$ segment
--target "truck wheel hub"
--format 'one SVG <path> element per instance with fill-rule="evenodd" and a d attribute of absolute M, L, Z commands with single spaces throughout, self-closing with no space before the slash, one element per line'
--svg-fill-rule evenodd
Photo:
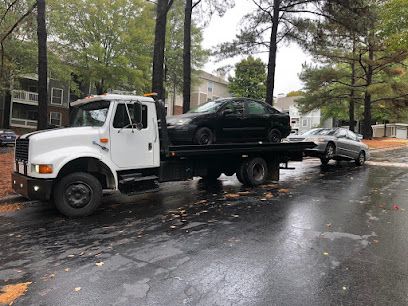
<path fill-rule="evenodd" d="M 82 208 L 87 205 L 90 201 L 92 196 L 92 193 L 91 188 L 87 185 L 83 183 L 78 183 L 70 185 L 66 190 L 65 193 L 65 198 L 70 206 L 74 208 Z"/>

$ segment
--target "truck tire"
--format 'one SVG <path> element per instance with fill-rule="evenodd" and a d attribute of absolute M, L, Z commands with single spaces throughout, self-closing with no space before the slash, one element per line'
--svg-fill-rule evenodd
<path fill-rule="evenodd" d="M 102 187 L 97 178 L 87 173 L 77 172 L 68 175 L 59 180 L 54 188 L 53 197 L 56 207 L 63 215 L 70 217 L 82 217 L 90 215 L 97 209 L 101 202 L 102 198 Z"/>
<path fill-rule="evenodd" d="M 268 177 L 268 169 L 266 161 L 262 158 L 258 157 L 250 159 L 247 163 L 246 161 L 245 165 L 243 175 L 245 181 L 247 185 L 255 187 L 261 185 L 265 183 Z"/>
<path fill-rule="evenodd" d="M 244 185 L 249 185 L 245 177 L 246 177 L 246 162 L 243 162 L 238 168 L 236 172 L 236 175 L 239 182 Z"/>

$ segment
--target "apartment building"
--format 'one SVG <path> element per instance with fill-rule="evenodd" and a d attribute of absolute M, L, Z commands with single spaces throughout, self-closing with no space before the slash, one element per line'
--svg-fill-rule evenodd
<path fill-rule="evenodd" d="M 296 100 L 300 97 L 278 97 L 274 103 L 274 107 L 281 111 L 289 114 L 291 121 L 292 132 L 294 130 L 297 134 L 301 134 L 307 131 L 317 127 L 321 127 L 332 128 L 333 124 L 332 120 L 328 119 L 323 121 L 321 111 L 320 109 L 309 112 L 304 114 L 300 112 Z"/>
<path fill-rule="evenodd" d="M 35 74 L 26 74 L 18 77 L 14 80 L 13 89 L 11 90 L 9 123 L 9 127 L 14 130 L 18 135 L 36 130 L 38 117 L 38 76 Z M 68 83 L 49 78 L 48 83 L 48 121 L 50 126 L 67 126 L 69 123 L 69 100 L 70 92 Z"/>
<path fill-rule="evenodd" d="M 198 106 L 210 101 L 220 98 L 229 97 L 230 95 L 228 88 L 228 82 L 224 78 L 208 73 L 204 71 L 199 71 L 198 82 L 192 86 L 190 105 L 190 109 L 194 109 Z M 181 94 L 176 94 L 175 96 L 170 93 L 168 98 L 166 102 L 167 112 L 168 115 L 175 115 L 182 114 L 183 98 Z"/>

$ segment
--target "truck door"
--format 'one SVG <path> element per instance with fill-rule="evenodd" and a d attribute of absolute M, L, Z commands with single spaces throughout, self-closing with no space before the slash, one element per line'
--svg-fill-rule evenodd
<path fill-rule="evenodd" d="M 148 168 L 154 166 L 154 147 L 155 131 L 152 122 L 148 120 L 149 116 L 149 112 L 153 106 L 140 103 L 123 102 L 116 105 L 115 114 L 111 123 L 111 139 L 110 144 L 112 161 L 119 167 L 125 169 L 133 169 Z M 129 114 L 133 122 L 138 122 L 141 118 L 135 118 L 141 115 L 142 123 L 139 129 L 134 125 L 129 122 Z"/>

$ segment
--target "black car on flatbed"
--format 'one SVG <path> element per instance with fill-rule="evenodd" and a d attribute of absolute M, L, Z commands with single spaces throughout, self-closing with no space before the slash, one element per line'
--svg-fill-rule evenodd
<path fill-rule="evenodd" d="M 245 98 L 226 98 L 211 101 L 196 108 L 185 114 L 167 118 L 167 125 L 170 141 L 176 144 L 191 144 L 206 145 L 223 143 L 252 142 L 264 141 L 274 143 L 278 143 L 290 134 L 291 129 L 290 124 L 290 119 L 288 114 L 280 112 L 271 106 L 263 102 Z"/>

